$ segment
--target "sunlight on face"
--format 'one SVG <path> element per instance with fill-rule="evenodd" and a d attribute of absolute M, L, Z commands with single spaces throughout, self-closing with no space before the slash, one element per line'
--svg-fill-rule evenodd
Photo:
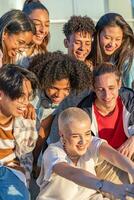
<path fill-rule="evenodd" d="M 22 32 L 15 34 L 10 34 L 7 32 L 5 32 L 3 36 L 4 40 L 4 44 L 7 51 L 8 56 L 12 58 L 16 56 L 18 52 L 21 52 L 19 51 L 23 52 L 31 43 L 33 36 L 32 32 L 30 31 L 26 32 Z"/>
<path fill-rule="evenodd" d="M 91 45 L 92 39 L 90 33 L 86 32 L 85 33 L 81 32 L 77 32 L 71 35 L 70 36 L 68 41 L 67 39 L 67 46 L 66 46 L 68 49 L 68 53 L 69 55 L 74 57 L 79 60 L 84 61 L 86 60 L 86 58 L 89 54 L 91 50 Z"/>
<path fill-rule="evenodd" d="M 45 91 L 46 94 L 52 102 L 52 103 L 57 104 L 61 103 L 64 99 L 65 97 L 69 95 L 70 90 L 70 86 L 69 79 L 63 79 L 55 81 L 53 85 Z"/>
<path fill-rule="evenodd" d="M 29 102 L 30 96 L 31 98 L 32 90 L 32 89 L 30 81 L 26 80 L 23 80 L 23 93 L 21 97 L 14 100 L 13 100 L 1 91 L 1 98 L 0 102 L 1 110 L 2 114 L 8 117 L 12 115 L 13 116 L 15 117 L 22 116 Z"/>
<path fill-rule="evenodd" d="M 95 82 L 94 87 L 96 95 L 96 102 L 98 106 L 102 107 L 102 106 L 108 109 L 113 110 L 115 108 L 118 95 L 119 95 L 119 91 L 121 84 L 117 77 L 114 73 L 107 73 L 102 75 L 101 75 L 95 78 Z"/>
<path fill-rule="evenodd" d="M 91 142 L 91 130 L 90 126 L 91 126 L 90 120 L 86 120 L 79 122 L 77 120 L 73 120 L 72 123 L 68 123 L 67 128 L 66 127 L 64 134 L 63 132 L 63 136 L 65 143 L 65 148 L 67 152 L 68 155 L 73 156 L 81 156 L 85 154 Z"/>
<path fill-rule="evenodd" d="M 34 22 L 36 29 L 36 33 L 33 37 L 33 40 L 35 44 L 40 45 L 41 45 L 45 37 L 48 35 L 49 31 L 50 22 L 48 12 L 45 10 L 39 9 L 35 9 L 35 11 L 34 9 L 30 15 L 29 14 L 30 19 Z"/>
<path fill-rule="evenodd" d="M 123 39 L 123 33 L 122 29 L 118 26 L 107 26 L 101 31 L 100 36 L 100 44 L 102 51 L 104 55 L 111 55 L 121 46 Z"/>

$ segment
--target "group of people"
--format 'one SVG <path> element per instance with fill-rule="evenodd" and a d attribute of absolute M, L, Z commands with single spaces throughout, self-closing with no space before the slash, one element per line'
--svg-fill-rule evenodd
<path fill-rule="evenodd" d="M 48 45 L 50 38 L 49 25 L 50 27 L 49 10 L 38 0 L 26 0 L 22 10 L 12 10 L 4 14 L 0 19 L 0 200 L 30 200 L 29 185 L 31 178 L 31 174 L 37 178 L 37 184 L 41 188 L 36 198 L 38 200 L 109 200 L 122 199 L 120 200 L 134 199 L 134 89 L 134 34 L 132 29 L 120 14 L 116 13 L 108 13 L 102 16 L 95 26 L 92 19 L 87 16 L 71 16 L 69 20 L 63 25 L 63 32 L 65 36 L 64 44 L 67 49 L 67 55 L 59 51 L 53 52 L 48 52 Z M 41 155 L 41 163 L 39 163 L 39 156 Z"/>

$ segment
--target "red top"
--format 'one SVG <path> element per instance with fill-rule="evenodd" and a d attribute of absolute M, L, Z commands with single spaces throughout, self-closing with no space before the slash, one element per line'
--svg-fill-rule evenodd
<path fill-rule="evenodd" d="M 98 126 L 98 134 L 100 138 L 107 140 L 107 141 L 112 147 L 116 149 L 120 147 L 127 139 L 127 135 L 126 137 L 123 126 L 123 107 L 121 99 L 118 97 L 116 106 L 114 110 L 109 114 L 105 116 L 101 115 L 98 110 L 98 109 L 94 103 L 94 110 Z"/>

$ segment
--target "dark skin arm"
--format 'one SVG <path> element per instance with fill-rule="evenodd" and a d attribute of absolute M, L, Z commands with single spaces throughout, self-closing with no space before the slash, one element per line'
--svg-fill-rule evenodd
<path fill-rule="evenodd" d="M 53 121 L 54 117 L 53 115 L 49 115 L 48 117 L 42 120 L 39 131 L 39 135 L 37 140 L 35 148 L 33 152 L 33 172 L 35 177 L 39 176 L 38 175 L 38 171 L 40 171 L 36 168 L 38 168 L 37 165 L 38 159 L 40 154 L 45 142 L 47 139 L 50 133 L 51 126 Z"/>

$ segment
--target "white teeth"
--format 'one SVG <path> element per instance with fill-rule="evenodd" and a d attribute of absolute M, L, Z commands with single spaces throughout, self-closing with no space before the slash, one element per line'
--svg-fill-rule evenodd
<path fill-rule="evenodd" d="M 24 107 L 22 108 L 23 107 L 18 107 L 19 110 L 24 111 L 26 109 Z"/>

